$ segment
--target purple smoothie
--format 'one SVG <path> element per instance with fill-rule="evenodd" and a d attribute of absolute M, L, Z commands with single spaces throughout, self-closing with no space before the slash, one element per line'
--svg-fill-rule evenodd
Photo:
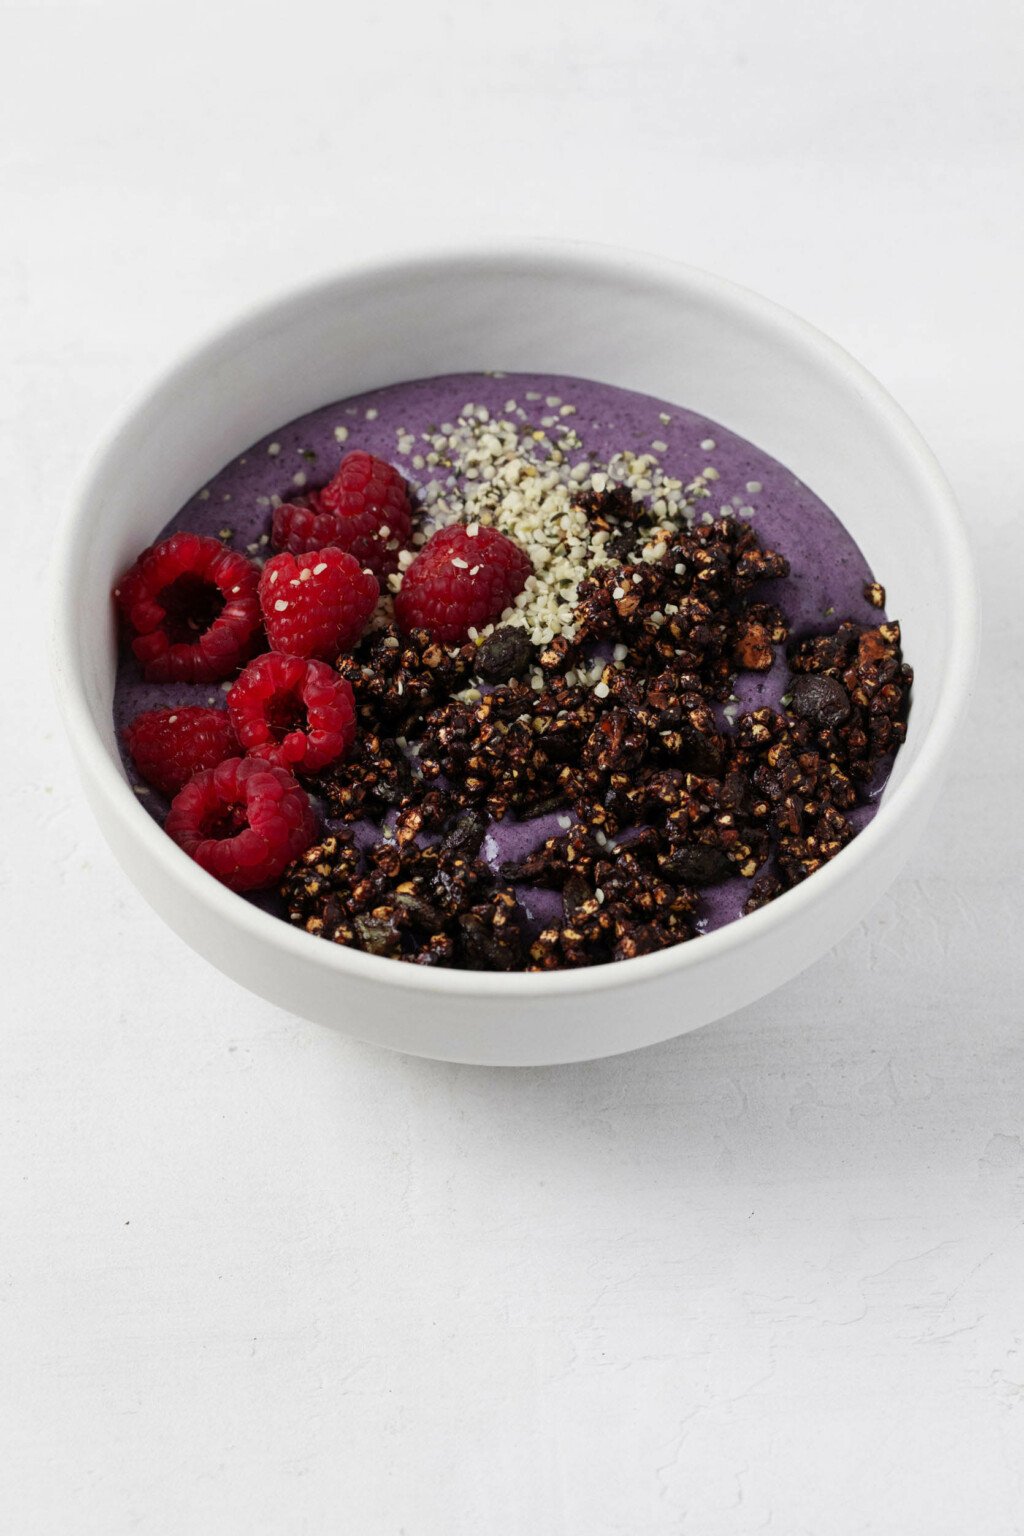
<path fill-rule="evenodd" d="M 655 454 L 664 472 L 686 483 L 709 467 L 716 473 L 697 514 L 750 519 L 762 543 L 788 557 L 791 575 L 770 585 L 770 597 L 788 618 L 792 638 L 829 629 L 844 619 L 873 626 L 884 617 L 863 595 L 871 573 L 856 543 L 827 506 L 786 468 L 753 445 L 702 415 L 639 393 L 565 376 L 473 373 L 405 382 L 323 407 L 283 427 L 251 446 L 196 492 L 162 531 L 161 538 L 182 528 L 222 538 L 226 545 L 260 560 L 270 553 L 268 537 L 274 501 L 285 501 L 329 480 L 344 452 L 357 448 L 396 464 L 415 494 L 450 472 L 425 464 L 426 437 L 457 420 L 468 402 L 538 430 L 559 417 L 563 406 L 575 407 L 570 421 L 582 443 L 577 458 L 603 463 L 624 450 Z M 198 704 L 222 706 L 228 685 L 149 684 L 143 681 L 134 658 L 125 648 L 118 664 L 113 717 L 118 732 L 143 709 Z M 572 823 L 568 812 L 526 820 L 507 819 L 491 826 L 481 854 L 493 866 L 522 856 Z M 770 673 L 739 673 L 724 729 L 739 712 L 766 704 L 778 708 L 790 676 L 782 647 Z M 751 882 L 738 878 L 702 892 L 699 931 L 709 931 L 741 916 Z M 558 894 L 524 887 L 517 892 L 529 916 L 539 924 L 562 915 Z M 126 756 L 125 769 L 148 810 L 161 822 L 168 806 L 154 791 L 145 789 Z M 872 817 L 884 783 L 876 782 L 873 801 L 850 813 L 857 831 Z M 380 827 L 362 822 L 355 830 L 363 845 L 380 836 Z M 253 898 L 270 911 L 284 911 L 277 894 L 271 891 Z"/>

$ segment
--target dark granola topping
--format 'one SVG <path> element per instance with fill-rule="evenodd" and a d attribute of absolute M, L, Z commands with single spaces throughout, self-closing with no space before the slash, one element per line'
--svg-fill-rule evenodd
<path fill-rule="evenodd" d="M 417 721 L 426 709 L 447 698 L 469 678 L 476 664 L 476 647 L 470 644 L 454 650 L 431 640 L 427 632 L 419 629 L 404 637 L 393 624 L 366 637 L 354 654 L 339 659 L 338 670 L 354 689 L 360 720 L 370 727 L 387 726 L 391 734 L 401 734 L 405 724 Z"/>
<path fill-rule="evenodd" d="M 360 858 L 350 833 L 338 833 L 310 849 L 289 871 L 283 887 L 289 918 L 314 934 L 376 954 L 423 964 L 498 970 L 522 969 L 526 954 L 521 911 L 512 891 L 495 882 L 487 865 L 448 845 L 422 847 L 408 840 L 403 846 L 381 841 L 372 848 L 365 862 Z"/>
<path fill-rule="evenodd" d="M 899 625 L 884 620 L 874 627 L 850 623 L 788 644 L 789 686 L 783 710 L 751 709 L 732 723 L 727 706 L 738 671 L 766 672 L 789 641 L 787 620 L 762 589 L 790 569 L 782 555 L 762 547 L 750 524 L 729 518 L 663 536 L 651 559 L 638 503 L 622 486 L 578 499 L 590 522 L 609 532 L 614 557 L 579 585 L 572 641 L 560 636 L 538 651 L 521 628 L 503 624 L 481 643 L 450 650 L 419 634 L 378 631 L 337 665 L 354 687 L 362 731 L 353 755 L 312 782 L 336 823 L 386 822 L 367 853 L 354 829 L 330 833 L 288 872 L 283 889 L 291 921 L 330 940 L 411 963 L 506 971 L 581 966 L 642 955 L 686 939 L 698 931 L 702 893 L 728 879 L 750 881 L 745 911 L 756 910 L 833 858 L 854 834 L 848 813 L 864 801 L 905 736 L 912 672 L 902 661 Z M 480 855 L 490 823 L 559 811 L 565 830 L 496 874 Z M 527 918 L 530 890 L 554 892 L 561 919 L 537 925 Z M 597 686 L 584 673 L 597 655 L 609 657 Z M 874 582 L 865 594 L 881 608 L 885 592 Z"/>
<path fill-rule="evenodd" d="M 791 691 L 791 709 L 794 714 L 816 726 L 838 726 L 849 717 L 851 708 L 850 699 L 841 683 L 835 678 L 823 675 L 802 675 L 796 679 Z"/>
<path fill-rule="evenodd" d="M 523 627 L 503 625 L 494 630 L 481 646 L 476 659 L 476 667 L 479 676 L 489 683 L 506 682 L 523 674 L 534 660 L 536 649 Z"/>

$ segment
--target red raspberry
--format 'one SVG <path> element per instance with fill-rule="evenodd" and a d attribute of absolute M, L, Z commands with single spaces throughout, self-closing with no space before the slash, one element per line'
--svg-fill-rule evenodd
<path fill-rule="evenodd" d="M 458 525 L 436 531 L 407 569 L 395 601 L 396 618 L 405 632 L 424 627 L 436 641 L 454 645 L 466 641 L 470 627 L 480 628 L 497 619 L 522 590 L 533 567 L 525 551 L 495 529 L 476 524 Z"/>
<path fill-rule="evenodd" d="M 252 652 L 260 621 L 256 569 L 244 556 L 225 548 L 217 539 L 181 531 L 145 550 L 115 588 L 115 595 L 135 637 L 130 642 L 147 681 L 211 682 L 229 678 Z"/>
<path fill-rule="evenodd" d="M 290 864 L 311 845 L 318 827 L 309 797 L 286 770 L 253 757 L 232 757 L 195 775 L 173 799 L 164 830 L 199 865 L 235 891 L 253 890 L 273 884 Z"/>
<path fill-rule="evenodd" d="M 362 569 L 353 555 L 333 547 L 294 556 L 288 552 L 269 559 L 259 579 L 259 598 L 270 643 L 275 650 L 291 655 L 335 660 L 339 654 L 351 649 L 363 632 L 378 600 L 379 586 L 373 574 Z"/>
<path fill-rule="evenodd" d="M 405 481 L 390 464 L 359 450 L 345 455 L 333 480 L 323 490 L 309 494 L 309 506 L 289 502 L 276 508 L 273 516 L 272 547 L 298 554 L 334 545 L 351 553 L 362 567 L 370 568 L 381 582 L 398 568 L 398 550 L 408 546 L 411 534 L 410 504 Z"/>
<path fill-rule="evenodd" d="M 239 742 L 245 751 L 289 770 L 313 773 L 350 752 L 356 733 L 355 703 L 351 685 L 323 662 L 271 652 L 258 657 L 247 666 L 228 694 L 226 705 Z"/>
<path fill-rule="evenodd" d="M 168 798 L 173 797 L 193 775 L 202 770 L 212 768 L 239 750 L 227 713 L 223 710 L 194 706 L 178 707 L 141 712 L 125 729 L 124 736 L 129 752 L 141 777 Z"/>

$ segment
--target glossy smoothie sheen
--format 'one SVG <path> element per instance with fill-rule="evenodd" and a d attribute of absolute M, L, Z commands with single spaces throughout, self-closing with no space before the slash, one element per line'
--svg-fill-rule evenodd
<path fill-rule="evenodd" d="M 226 545 L 260 560 L 271 553 L 268 538 L 273 505 L 327 482 L 345 451 L 358 448 L 395 464 L 407 479 L 414 500 L 432 479 L 443 483 L 451 471 L 423 463 L 430 445 L 423 439 L 456 420 L 469 402 L 523 425 L 549 426 L 571 406 L 571 424 L 584 445 L 573 458 L 603 463 L 622 451 L 656 454 L 664 472 L 687 483 L 710 467 L 710 497 L 698 504 L 697 517 L 726 515 L 750 520 L 762 543 L 787 557 L 792 574 L 767 586 L 764 595 L 786 615 L 792 638 L 831 629 L 844 619 L 873 626 L 884 616 L 863 595 L 872 574 L 856 544 L 831 510 L 785 467 L 748 442 L 702 415 L 642 394 L 565 376 L 473 373 L 406 382 L 323 407 L 261 439 L 226 466 L 183 506 L 159 536 L 186 529 L 221 538 Z M 227 685 L 146 684 L 126 647 L 120 659 L 113 702 L 117 733 L 141 710 L 195 704 L 223 706 Z M 569 824 L 567 813 L 520 821 L 511 818 L 492 825 L 481 853 L 493 867 L 524 855 Z M 763 705 L 779 706 L 790 676 L 782 646 L 770 673 L 738 673 L 732 702 L 720 723 L 726 731 L 739 712 Z M 702 892 L 698 929 L 705 932 L 740 917 L 752 882 L 737 878 Z M 527 914 L 538 923 L 562 916 L 558 894 L 524 887 L 516 891 Z M 140 793 L 141 802 L 162 822 L 167 806 L 153 790 Z M 874 801 L 848 813 L 858 831 L 875 811 Z M 361 822 L 356 835 L 363 846 L 380 836 L 380 826 Z M 273 891 L 255 897 L 261 906 L 284 913 L 280 898 Z M 124 764 L 133 785 L 139 782 L 127 755 Z"/>

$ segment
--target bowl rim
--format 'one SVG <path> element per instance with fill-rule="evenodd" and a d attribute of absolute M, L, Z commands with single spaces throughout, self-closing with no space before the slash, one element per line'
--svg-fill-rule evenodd
<path fill-rule="evenodd" d="M 530 1000 L 602 993 L 701 966 L 800 920 L 810 903 L 822 902 L 906 820 L 933 777 L 941 774 L 971 690 L 979 641 L 979 600 L 973 556 L 953 493 L 935 457 L 907 415 L 872 374 L 831 338 L 786 308 L 739 284 L 679 261 L 591 242 L 538 240 L 429 249 L 361 261 L 294 284 L 273 298 L 253 301 L 188 346 L 151 381 L 135 391 L 100 438 L 73 485 L 57 535 L 51 575 L 51 665 L 59 707 L 81 771 L 108 811 L 182 890 L 183 897 L 254 940 L 342 979 L 348 976 L 405 993 Z M 839 376 L 866 403 L 912 461 L 928 497 L 949 590 L 950 658 L 929 724 L 906 775 L 883 800 L 875 816 L 837 858 L 763 908 L 710 933 L 645 956 L 575 970 L 499 973 L 414 967 L 321 940 L 242 899 L 207 874 L 165 835 L 142 805 L 103 742 L 86 701 L 82 658 L 70 605 L 66 600 L 87 534 L 83 509 L 95 500 L 107 458 L 133 420 L 163 394 L 173 391 L 179 376 L 210 366 L 250 330 L 288 322 L 289 314 L 348 283 L 422 276 L 441 267 L 475 269 L 498 266 L 674 283 L 762 323 Z"/>

